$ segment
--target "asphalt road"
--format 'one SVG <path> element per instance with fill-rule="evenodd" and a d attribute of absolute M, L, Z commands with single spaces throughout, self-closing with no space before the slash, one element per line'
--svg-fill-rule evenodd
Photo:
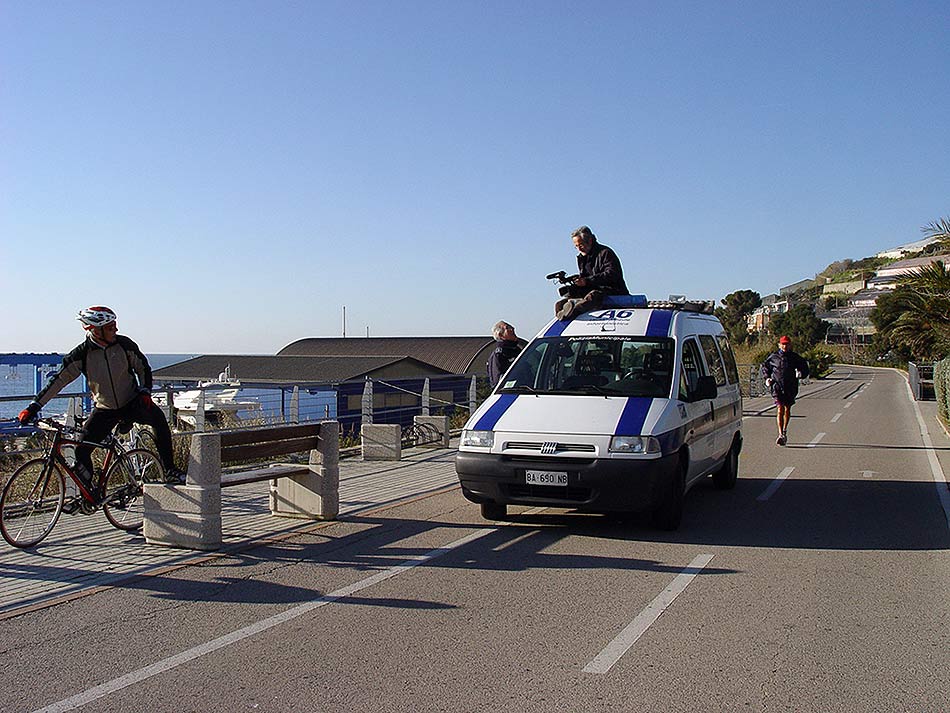
<path fill-rule="evenodd" d="M 893 371 L 845 367 L 795 405 L 787 448 L 774 445 L 774 413 L 747 408 L 738 486 L 724 493 L 703 482 L 687 495 L 683 526 L 672 534 L 602 516 L 520 508 L 507 524 L 486 523 L 456 489 L 377 513 L 332 524 L 298 537 L 160 576 L 131 580 L 101 593 L 1 622 L 2 711 L 64 710 L 105 711 L 840 711 L 950 711 L 950 526 L 917 418 L 903 378 Z"/>

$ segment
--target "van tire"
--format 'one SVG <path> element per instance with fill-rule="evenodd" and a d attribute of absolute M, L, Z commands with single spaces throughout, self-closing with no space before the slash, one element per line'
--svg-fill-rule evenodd
<path fill-rule="evenodd" d="M 502 503 L 492 502 L 481 503 L 480 508 L 481 514 L 484 519 L 491 520 L 504 520 L 507 516 L 507 505 Z"/>
<path fill-rule="evenodd" d="M 662 530 L 671 531 L 677 530 L 682 520 L 683 507 L 685 494 L 685 485 L 688 462 L 687 458 L 681 458 L 679 466 L 670 481 L 666 495 L 663 501 L 652 513 L 652 521 L 654 526 Z"/>
<path fill-rule="evenodd" d="M 716 488 L 722 490 L 726 490 L 734 488 L 736 484 L 738 475 L 738 466 L 739 448 L 738 443 L 734 441 L 729 451 L 721 468 L 713 474 L 713 481 Z"/>

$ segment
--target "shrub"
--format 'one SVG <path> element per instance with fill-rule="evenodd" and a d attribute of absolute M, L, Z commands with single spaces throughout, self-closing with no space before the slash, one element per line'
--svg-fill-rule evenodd
<path fill-rule="evenodd" d="M 946 423 L 950 423 L 950 356 L 934 364 L 934 379 L 935 397 L 937 401 L 939 417 Z"/>
<path fill-rule="evenodd" d="M 817 346 L 802 354 L 802 356 L 808 363 L 811 378 L 822 378 L 828 374 L 831 366 L 836 360 L 836 355 L 829 351 Z"/>

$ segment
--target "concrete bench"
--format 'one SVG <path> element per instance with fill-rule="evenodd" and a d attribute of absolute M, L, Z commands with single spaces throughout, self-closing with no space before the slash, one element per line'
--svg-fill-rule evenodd
<path fill-rule="evenodd" d="M 274 516 L 323 520 L 335 519 L 339 510 L 339 424 L 333 420 L 315 424 L 195 434 L 191 440 L 186 485 L 147 484 L 144 488 L 144 520 L 143 533 L 148 543 L 176 547 L 213 551 L 221 546 L 221 488 L 262 481 L 270 481 L 269 506 Z M 309 463 L 252 465 L 244 469 L 222 472 L 222 466 L 309 451 Z"/>

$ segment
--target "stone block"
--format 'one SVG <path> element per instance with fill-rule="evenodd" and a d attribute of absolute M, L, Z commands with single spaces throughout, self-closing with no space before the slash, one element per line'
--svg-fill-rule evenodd
<path fill-rule="evenodd" d="M 150 517 L 146 517 L 143 527 L 143 534 L 147 543 L 173 547 L 210 551 L 220 548 L 222 540 L 220 512 L 216 516 L 209 514 L 194 514 L 163 511 L 152 513 Z"/>
<path fill-rule="evenodd" d="M 144 488 L 143 499 L 145 513 L 150 514 L 160 511 L 169 511 L 178 513 L 193 514 L 207 513 L 212 514 L 221 514 L 221 494 L 219 488 L 209 488 L 183 485 L 146 484 Z"/>
<path fill-rule="evenodd" d="M 189 459 L 187 471 L 187 484 L 197 486 L 215 486 L 220 483 L 221 463 L 221 456 L 220 435 L 216 433 L 199 433 L 192 436 L 189 454 Z"/>
<path fill-rule="evenodd" d="M 338 474 L 328 473 L 329 469 L 317 466 L 308 473 L 284 477 L 271 482 L 269 499 L 272 515 L 295 518 L 328 520 L 335 519 L 339 511 Z"/>
<path fill-rule="evenodd" d="M 425 444 L 434 447 L 438 447 L 449 448 L 449 420 L 448 416 L 424 416 L 420 415 L 414 417 L 414 424 L 421 426 L 431 426 L 441 434 L 441 439 L 433 443 Z"/>
<path fill-rule="evenodd" d="M 378 461 L 398 461 L 401 457 L 401 430 L 398 424 L 362 424 L 361 429 L 362 455 L 364 460 Z"/>

